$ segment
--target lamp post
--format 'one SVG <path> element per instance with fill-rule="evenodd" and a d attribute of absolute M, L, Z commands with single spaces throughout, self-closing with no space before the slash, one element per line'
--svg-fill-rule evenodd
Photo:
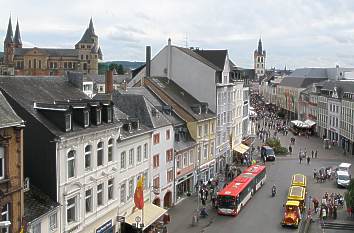
<path fill-rule="evenodd" d="M 135 218 L 136 223 L 133 227 L 137 230 L 137 233 L 143 232 L 144 224 L 142 223 L 140 223 L 142 219 L 140 218 L 142 217 L 138 216 Z"/>

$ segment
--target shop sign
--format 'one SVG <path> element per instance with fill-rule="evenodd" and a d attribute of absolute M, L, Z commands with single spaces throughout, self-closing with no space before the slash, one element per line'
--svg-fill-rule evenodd
<path fill-rule="evenodd" d="M 112 220 L 110 220 L 98 228 L 96 229 L 96 233 L 105 233 L 110 231 L 106 231 L 112 228 Z"/>

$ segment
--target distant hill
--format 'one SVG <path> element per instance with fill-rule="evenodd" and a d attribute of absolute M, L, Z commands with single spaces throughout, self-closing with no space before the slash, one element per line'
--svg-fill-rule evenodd
<path fill-rule="evenodd" d="M 139 67 L 144 64 L 145 64 L 145 62 L 129 61 L 108 61 L 104 62 L 101 62 L 99 63 L 103 65 L 101 66 L 105 66 L 107 67 L 112 63 L 114 63 L 118 65 L 121 64 L 125 70 L 133 70 Z"/>

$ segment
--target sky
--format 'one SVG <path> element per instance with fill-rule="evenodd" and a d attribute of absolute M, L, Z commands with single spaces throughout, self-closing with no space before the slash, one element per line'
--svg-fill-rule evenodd
<path fill-rule="evenodd" d="M 184 47 L 198 47 L 202 49 L 228 49 L 230 58 L 236 65 L 246 68 L 253 68 L 253 53 L 261 36 L 264 48 L 267 53 L 266 64 L 267 68 L 274 67 L 278 68 L 323 67 L 333 67 L 337 64 L 342 67 L 354 67 L 354 0 L 190 0 L 62 0 L 58 1 L 50 0 L 0 0 L 0 37 L 4 39 L 10 14 L 12 18 L 13 28 L 18 17 L 24 47 L 41 47 L 72 48 L 78 42 L 88 25 L 90 17 L 92 16 L 96 33 L 99 37 L 99 41 L 105 61 L 112 60 L 145 61 L 145 45 L 151 45 L 153 56 L 167 44 L 168 37 L 172 39 L 172 44 Z M 3 43 L 0 43 L 0 51 L 3 51 Z"/>

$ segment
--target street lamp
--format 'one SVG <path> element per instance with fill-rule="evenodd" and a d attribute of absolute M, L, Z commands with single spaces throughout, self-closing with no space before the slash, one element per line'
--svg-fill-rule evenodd
<path fill-rule="evenodd" d="M 144 224 L 142 223 L 140 223 L 142 219 L 141 218 L 140 216 L 136 216 L 135 220 L 136 222 L 137 223 L 133 224 L 133 226 L 137 231 L 137 233 L 143 232 Z"/>

